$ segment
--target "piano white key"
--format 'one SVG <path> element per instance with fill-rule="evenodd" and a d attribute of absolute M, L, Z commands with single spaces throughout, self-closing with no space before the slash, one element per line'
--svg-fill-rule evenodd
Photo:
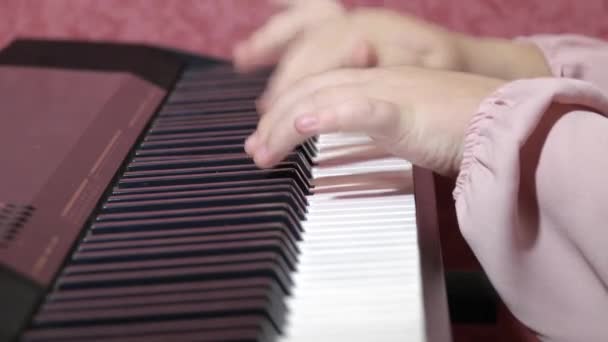
<path fill-rule="evenodd" d="M 419 256 L 415 215 L 416 211 L 414 197 L 407 189 L 411 174 L 411 165 L 400 159 L 388 157 L 380 159 L 360 160 L 344 157 L 349 153 L 358 153 L 369 150 L 369 138 L 354 134 L 331 134 L 320 137 L 317 145 L 320 151 L 317 159 L 320 165 L 312 170 L 316 181 L 315 194 L 309 197 L 309 211 L 303 224 L 305 231 L 300 247 L 301 253 L 297 271 L 294 275 L 295 289 L 288 301 L 289 311 L 285 333 L 279 340 L 283 342 L 316 341 L 424 341 L 424 327 Z M 341 166 L 339 160 L 350 162 Z"/>

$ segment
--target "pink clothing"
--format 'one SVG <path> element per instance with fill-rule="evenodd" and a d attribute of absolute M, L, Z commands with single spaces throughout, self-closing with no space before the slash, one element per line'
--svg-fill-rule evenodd
<path fill-rule="evenodd" d="M 556 78 L 520 80 L 507 84 L 482 103 L 467 132 L 463 162 L 454 195 L 459 223 L 463 234 L 504 301 L 516 317 L 546 341 L 608 341 L 608 180 L 604 178 L 608 169 L 608 93 L 608 43 L 584 37 L 568 36 L 535 36 L 529 40 L 541 48 Z"/>

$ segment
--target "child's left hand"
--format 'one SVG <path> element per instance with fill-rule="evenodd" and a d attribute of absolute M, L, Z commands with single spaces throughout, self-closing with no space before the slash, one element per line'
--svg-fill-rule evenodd
<path fill-rule="evenodd" d="M 362 132 L 370 136 L 379 145 L 394 155 L 405 158 L 413 163 L 445 175 L 453 175 L 458 172 L 462 158 L 463 142 L 466 129 L 481 101 L 501 85 L 504 81 L 469 74 L 407 67 L 336 70 L 306 78 L 284 91 L 262 116 L 256 131 L 246 140 L 245 149 L 259 167 L 270 167 L 279 162 L 298 145 L 310 137 L 321 133 L 340 132 Z"/>

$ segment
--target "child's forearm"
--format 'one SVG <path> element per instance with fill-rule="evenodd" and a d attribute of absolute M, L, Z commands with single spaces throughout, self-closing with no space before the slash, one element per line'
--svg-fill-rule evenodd
<path fill-rule="evenodd" d="M 514 80 L 519 79 L 552 76 L 551 71 L 541 51 L 535 45 L 528 43 L 517 43 L 507 39 L 491 38 L 481 38 L 468 36 L 457 34 L 458 45 L 461 50 L 463 71 L 506 80 Z"/>

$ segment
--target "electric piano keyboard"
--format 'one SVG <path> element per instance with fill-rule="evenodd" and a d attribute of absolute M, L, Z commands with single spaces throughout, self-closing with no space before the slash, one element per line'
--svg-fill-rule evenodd
<path fill-rule="evenodd" d="M 70 94 L 79 84 L 78 73 L 85 71 L 101 84 L 113 76 L 121 80 L 107 83 L 108 96 L 102 96 L 104 87 L 94 96 L 84 91 L 100 109 L 95 109 L 83 135 L 74 138 L 73 144 L 95 134 L 106 134 L 101 145 L 89 148 L 97 157 L 88 161 L 68 155 L 56 168 L 69 172 L 81 163 L 88 176 L 81 182 L 82 173 L 63 183 L 69 192 L 54 214 L 36 192 L 31 201 L 4 201 L 11 193 L 0 193 L 5 213 L 22 212 L 14 221 L 0 222 L 0 233 L 5 229 L 1 275 L 8 279 L 0 297 L 24 291 L 20 321 L 10 318 L 17 331 L 3 331 L 2 338 L 29 341 L 271 341 L 448 341 L 450 336 L 435 222 L 418 209 L 433 205 L 432 198 L 418 190 L 431 175 L 402 160 L 392 158 L 375 149 L 365 137 L 349 134 L 324 135 L 302 144 L 274 169 L 259 170 L 243 152 L 243 141 L 254 129 L 258 119 L 253 102 L 265 85 L 266 74 L 236 75 L 228 65 L 208 62 L 189 65 L 169 53 L 129 47 L 125 53 L 136 61 L 149 60 L 157 68 L 134 65 L 118 67 L 120 56 L 113 46 L 63 43 L 64 53 L 84 50 L 91 60 L 99 52 L 112 51 L 111 71 L 90 71 L 83 59 L 65 64 L 58 46 L 47 42 L 16 43 L 0 59 L 2 75 L 34 75 L 41 70 L 56 78 L 70 78 L 73 83 L 51 95 L 35 94 L 50 101 Z M 35 271 L 10 259 L 9 251 L 28 247 L 27 237 L 45 223 L 29 228 L 27 219 L 45 212 L 47 228 L 56 232 L 38 236 L 47 246 L 31 263 L 43 269 Z M 90 124 L 103 114 L 110 127 L 103 131 Z M 119 147 L 129 128 L 133 129 L 131 145 Z M 11 308 L 1 303 L 0 317 L 10 317 Z M 18 59 L 26 46 L 32 58 Z M 158 91 L 158 85 L 168 90 L 164 101 Z M 51 169 L 50 180 L 40 188 L 47 189 L 57 170 Z M 174 76 L 156 75 L 158 67 Z M 138 95 L 121 98 L 120 90 Z M 125 69 L 139 76 L 125 78 Z M 55 114 L 62 107 L 46 106 Z M 97 181 L 107 186 L 90 186 Z M 108 117 L 108 107 L 116 117 Z"/>

